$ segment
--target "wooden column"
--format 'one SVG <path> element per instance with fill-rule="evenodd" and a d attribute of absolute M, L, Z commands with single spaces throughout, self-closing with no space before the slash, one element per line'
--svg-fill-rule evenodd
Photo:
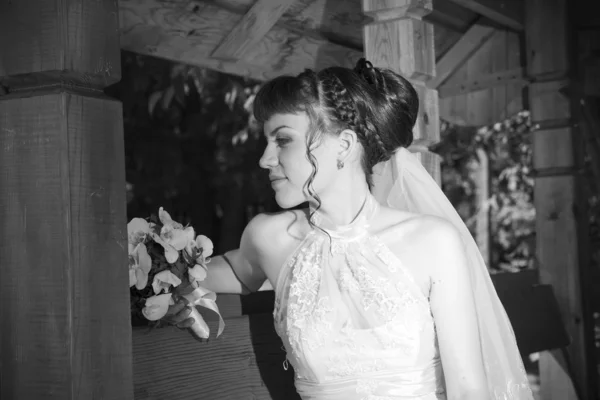
<path fill-rule="evenodd" d="M 414 142 L 410 149 L 415 152 L 423 164 L 439 183 L 441 179 L 440 166 L 440 157 L 428 151 L 428 147 L 439 140 L 439 124 L 438 95 L 436 90 L 426 87 L 425 82 L 435 76 L 434 27 L 430 24 L 420 19 L 432 11 L 432 0 L 363 0 L 363 12 L 373 18 L 374 22 L 364 26 L 364 46 L 366 58 L 377 67 L 390 69 L 402 75 L 413 83 L 419 95 L 420 103 L 419 115 L 414 131 Z"/>
<path fill-rule="evenodd" d="M 120 79 L 120 58 L 117 2 L 113 0 L 15 0 L 0 2 L 0 83 L 9 90 L 0 100 L 0 371 L 0 399 L 132 400 L 131 333 L 129 307 L 124 151 L 121 103 L 103 96 L 102 89 Z"/>
<path fill-rule="evenodd" d="M 572 52 L 574 47 L 570 40 L 568 0 L 526 0 L 526 25 L 527 73 L 533 82 L 529 89 L 529 99 L 533 123 L 536 130 L 533 134 L 533 166 L 537 173 L 534 196 L 537 215 L 537 255 L 540 271 L 540 280 L 553 286 L 566 327 L 572 339 L 566 359 L 560 351 L 545 352 L 540 355 L 540 372 L 542 399 L 547 400 L 594 399 L 595 395 L 594 383 L 597 373 L 592 360 L 594 350 L 592 316 L 587 303 L 590 296 L 586 286 L 589 281 L 586 276 L 589 263 L 587 257 L 586 201 L 581 192 L 583 182 L 579 171 L 583 163 L 581 135 L 577 131 L 577 116 L 572 113 L 576 90 Z"/>

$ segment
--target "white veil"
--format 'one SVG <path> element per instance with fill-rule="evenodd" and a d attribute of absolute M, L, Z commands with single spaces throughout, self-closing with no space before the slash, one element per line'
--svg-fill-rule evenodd
<path fill-rule="evenodd" d="M 374 183 L 373 194 L 380 203 L 390 207 L 415 213 L 438 216 L 449 221 L 459 230 L 462 235 L 469 264 L 472 287 L 473 287 L 484 363 L 491 397 L 496 400 L 532 400 L 533 396 L 529 386 L 527 377 L 517 345 L 513 330 L 504 308 L 498 297 L 481 254 L 475 241 L 463 221 L 437 183 L 414 155 L 404 148 L 400 148 L 390 160 L 379 164 L 375 167 L 373 177 Z"/>

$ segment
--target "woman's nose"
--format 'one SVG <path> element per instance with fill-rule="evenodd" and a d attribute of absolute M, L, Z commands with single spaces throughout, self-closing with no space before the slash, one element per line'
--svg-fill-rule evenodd
<path fill-rule="evenodd" d="M 273 167 L 277 165 L 278 163 L 276 152 L 272 149 L 270 145 L 267 145 L 259 161 L 259 165 L 261 168 L 268 169 Z"/>

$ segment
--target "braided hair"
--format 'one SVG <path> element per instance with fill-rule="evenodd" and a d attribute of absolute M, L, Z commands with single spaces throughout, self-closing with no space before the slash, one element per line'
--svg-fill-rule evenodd
<path fill-rule="evenodd" d="M 307 70 L 295 77 L 289 76 L 278 77 L 268 82 L 261 89 L 254 100 L 254 115 L 258 122 L 263 123 L 276 114 L 306 112 L 310 120 L 310 127 L 307 136 L 307 157 L 313 167 L 313 172 L 305 185 L 306 192 L 320 204 L 318 196 L 311 187 L 318 168 L 317 161 L 312 155 L 312 151 L 318 144 L 323 134 L 338 134 L 345 129 L 351 129 L 356 133 L 364 151 L 361 162 L 370 188 L 372 187 L 372 176 L 373 168 L 377 163 L 388 160 L 399 147 L 407 147 L 412 143 L 413 135 L 412 130 L 416 121 L 419 104 L 417 93 L 411 84 L 406 79 L 391 71 L 377 69 L 368 61 L 363 58 L 358 61 L 354 69 L 339 67 L 330 67 L 317 72 Z"/>

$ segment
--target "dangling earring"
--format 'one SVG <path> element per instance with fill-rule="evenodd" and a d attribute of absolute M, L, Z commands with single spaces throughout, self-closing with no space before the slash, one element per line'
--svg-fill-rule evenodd
<path fill-rule="evenodd" d="M 343 168 L 344 166 L 344 162 L 340 160 L 337 160 L 337 169 L 339 170 Z"/>

